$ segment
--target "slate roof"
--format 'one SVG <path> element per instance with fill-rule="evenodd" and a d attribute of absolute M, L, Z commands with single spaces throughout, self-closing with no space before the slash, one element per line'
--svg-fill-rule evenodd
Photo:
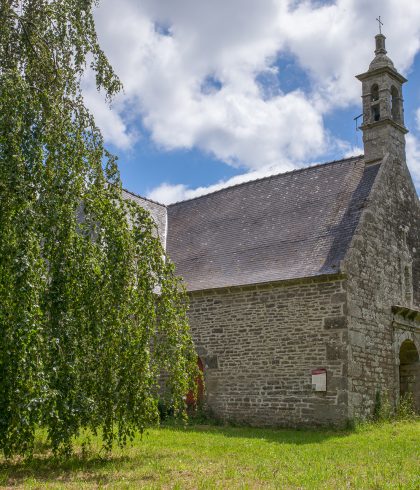
<path fill-rule="evenodd" d="M 168 206 L 168 222 L 167 253 L 176 266 L 177 274 L 183 277 L 189 291 L 262 283 L 337 273 L 358 223 L 364 205 L 372 187 L 380 165 L 365 166 L 363 156 L 360 156 L 285 173 L 241 184 L 193 199 Z"/>

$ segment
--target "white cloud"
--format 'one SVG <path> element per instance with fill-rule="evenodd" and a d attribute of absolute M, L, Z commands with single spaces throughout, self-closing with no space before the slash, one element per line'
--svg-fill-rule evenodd
<path fill-rule="evenodd" d="M 183 0 L 176 2 L 159 2 L 145 1 L 141 5 L 129 0 L 116 3 L 105 0 L 97 15 L 98 29 L 102 44 L 125 87 L 125 96 L 117 99 L 115 107 L 121 111 L 128 107 L 137 111 L 155 143 L 166 149 L 196 147 L 212 153 L 219 159 L 234 165 L 257 168 L 282 160 L 291 161 L 300 160 L 325 149 L 325 137 L 321 113 L 315 108 L 312 100 L 299 90 L 265 99 L 255 78 L 258 73 L 270 69 L 270 64 L 282 43 L 277 20 L 279 2 L 268 2 L 265 9 L 255 0 L 247 0 L 245 4 L 217 0 L 212 3 Z M 211 75 L 221 83 L 221 90 L 202 91 L 203 82 Z M 172 36 L 162 35 L 155 27 L 157 22 L 168 26 Z"/>
<path fill-rule="evenodd" d="M 292 53 L 296 55 L 302 67 L 310 72 L 313 80 L 315 95 L 320 96 L 320 103 L 326 109 L 358 102 L 360 98 L 360 82 L 355 79 L 355 75 L 366 70 L 373 56 L 373 37 L 377 32 L 377 25 L 374 21 L 379 11 L 386 24 L 384 28 L 387 36 L 387 48 L 398 70 L 404 74 L 411 65 L 420 45 L 420 3 L 409 0 L 338 0 L 333 4 L 314 9 L 313 2 L 307 1 L 299 2 L 299 7 L 288 15 L 283 16 L 280 28 L 287 40 L 286 44 Z"/>
<path fill-rule="evenodd" d="M 418 108 L 416 112 L 416 122 L 417 130 L 420 131 L 420 108 Z"/>
<path fill-rule="evenodd" d="M 96 90 L 95 83 L 91 72 L 88 71 L 83 81 L 83 90 L 84 98 L 91 112 L 94 114 L 96 123 L 101 128 L 102 134 L 107 143 L 113 144 L 117 147 L 125 150 L 130 148 L 136 139 L 136 133 L 129 130 L 121 114 L 116 110 L 112 110 L 112 108 L 104 102 L 104 95 Z"/>
<path fill-rule="evenodd" d="M 164 182 L 154 189 L 148 193 L 147 197 L 162 204 L 170 204 L 176 202 L 185 200 L 195 196 L 191 195 L 192 191 L 183 184 L 175 184 L 175 185 Z"/>
<path fill-rule="evenodd" d="M 358 146 L 349 146 L 345 152 L 343 154 L 343 158 L 348 158 L 360 155 L 363 155 L 364 151 L 364 149 Z"/>
<path fill-rule="evenodd" d="M 209 186 L 202 186 L 192 189 L 182 184 L 177 184 L 173 185 L 165 182 L 148 192 L 147 197 L 163 204 L 168 204 L 201 196 L 218 190 L 245 182 L 292 170 L 293 166 L 287 165 L 268 167 L 238 175 L 223 181 L 223 180 Z"/>
<path fill-rule="evenodd" d="M 188 112 L 181 115 L 176 106 L 176 101 L 171 101 L 172 108 L 167 115 L 157 111 L 145 118 L 146 123 L 150 126 L 154 140 L 167 148 L 172 149 L 179 147 L 190 148 L 195 145 L 206 151 L 210 152 L 220 159 L 234 165 L 241 164 L 251 169 L 273 164 L 281 160 L 288 162 L 304 159 L 323 148 L 325 144 L 325 136 L 322 125 L 322 119 L 303 94 L 296 92 L 264 101 L 259 97 L 231 92 L 226 88 L 212 96 L 202 96 L 188 103 Z"/>
<path fill-rule="evenodd" d="M 420 3 L 406 0 L 341 0 L 323 5 L 318 2 L 289 0 L 142 0 L 102 0 L 96 16 L 100 41 L 112 64 L 124 83 L 125 93 L 118 97 L 112 114 L 100 108 L 90 90 L 88 99 L 93 101 L 93 110 L 106 138 L 122 148 L 130 147 L 136 135 L 130 134 L 125 116 L 128 111 L 148 130 L 153 141 L 163 149 L 196 148 L 209 152 L 225 162 L 251 170 L 256 170 L 281 163 L 290 166 L 320 158 L 333 145 L 342 145 L 324 127 L 323 116 L 335 108 L 360 103 L 360 83 L 353 76 L 367 69 L 373 54 L 373 37 L 377 29 L 374 19 L 380 12 L 386 24 L 388 48 L 397 68 L 404 72 L 409 68 L 419 47 L 420 31 Z M 271 90 L 262 90 L 256 76 L 264 73 L 276 74 L 272 63 L 285 51 L 296 57 L 303 71 L 307 73 L 311 83 L 306 93 L 299 89 L 285 94 L 281 91 L 283 74 L 280 70 L 271 98 L 266 96 Z M 209 79 L 215 81 L 210 89 L 202 89 Z"/>
<path fill-rule="evenodd" d="M 418 138 L 411 134 L 406 134 L 406 147 L 407 163 L 409 168 L 415 184 L 418 189 L 420 188 L 420 142 Z"/>

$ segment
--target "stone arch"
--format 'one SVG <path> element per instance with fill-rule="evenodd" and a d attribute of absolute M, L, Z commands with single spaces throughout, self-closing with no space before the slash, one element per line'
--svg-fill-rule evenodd
<path fill-rule="evenodd" d="M 406 338 L 402 343 L 399 350 L 399 373 L 400 399 L 407 396 L 412 396 L 413 398 L 415 408 L 417 412 L 420 412 L 420 360 L 419 351 L 412 339 Z"/>
<path fill-rule="evenodd" d="M 379 87 L 377 83 L 376 83 L 372 85 L 371 90 L 371 101 L 374 102 L 378 101 L 379 99 Z"/>
<path fill-rule="evenodd" d="M 391 88 L 391 115 L 393 120 L 399 123 L 401 119 L 400 114 L 401 111 L 400 96 L 397 88 L 393 85 Z"/>
<path fill-rule="evenodd" d="M 376 83 L 372 85 L 371 90 L 371 106 L 372 122 L 379 121 L 380 119 L 380 108 L 379 91 L 379 87 L 377 83 Z"/>

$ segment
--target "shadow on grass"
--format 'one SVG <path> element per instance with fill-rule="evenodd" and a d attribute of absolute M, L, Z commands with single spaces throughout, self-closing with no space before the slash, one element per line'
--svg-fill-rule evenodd
<path fill-rule="evenodd" d="M 141 480 L 146 484 L 152 484 L 156 477 L 151 469 L 157 462 L 161 471 L 165 471 L 165 465 L 164 461 L 169 455 L 155 453 L 148 455 L 142 450 L 141 454 L 111 455 L 107 457 L 100 457 L 100 453 L 91 453 L 87 456 L 76 455 L 68 459 L 53 458 L 45 443 L 37 440 L 35 455 L 31 460 L 15 459 L 11 461 L 0 461 L 0 486 L 5 485 L 11 487 L 21 485 L 29 479 L 34 479 L 41 484 L 51 482 L 64 484 L 81 481 L 101 485 L 112 484 L 121 479 L 121 471 L 129 471 L 134 468 L 142 473 Z M 303 445 L 320 444 L 332 438 L 343 438 L 348 436 L 354 431 L 348 430 L 318 429 L 320 430 L 272 429 L 243 427 L 223 426 L 206 423 L 194 424 L 193 420 L 188 425 L 183 425 L 172 420 L 168 420 L 162 423 L 162 428 L 183 433 L 193 433 L 199 435 L 244 439 L 257 439 L 273 443 L 295 445 Z M 134 444 L 127 447 L 127 452 L 134 446 L 143 444 L 141 440 L 136 438 Z"/>
<path fill-rule="evenodd" d="M 121 480 L 121 470 L 128 470 L 135 465 L 136 469 L 150 467 L 150 462 L 165 459 L 165 455 L 158 455 L 148 456 L 144 454 L 131 456 L 125 455 L 121 456 L 111 455 L 105 459 L 96 454 L 90 457 L 84 457 L 76 455 L 68 459 L 55 458 L 46 452 L 45 454 L 39 453 L 30 460 L 24 460 L 4 461 L 0 462 L 0 488 L 4 485 L 11 487 L 21 485 L 30 478 L 42 483 L 52 482 L 65 484 L 73 481 L 89 483 L 106 484 Z M 151 475 L 143 474 L 140 479 L 150 483 L 155 478 Z"/>
<path fill-rule="evenodd" d="M 293 444 L 297 445 L 318 444 L 332 438 L 344 438 L 354 433 L 354 429 L 350 427 L 345 429 L 329 428 L 307 429 L 279 428 L 260 428 L 243 426 L 225 425 L 204 422 L 195 424 L 193 420 L 186 425 L 170 420 L 163 422 L 161 427 L 184 432 L 204 433 L 211 434 L 220 435 L 231 438 L 241 438 L 260 439 L 269 442 L 275 442 L 281 444 Z"/>

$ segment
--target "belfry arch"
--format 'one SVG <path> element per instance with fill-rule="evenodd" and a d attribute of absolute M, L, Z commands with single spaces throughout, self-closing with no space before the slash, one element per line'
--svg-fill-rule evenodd
<path fill-rule="evenodd" d="M 380 115 L 380 105 L 379 88 L 377 83 L 376 83 L 372 86 L 371 91 L 371 100 L 372 122 L 376 122 L 380 120 L 381 116 Z"/>
<path fill-rule="evenodd" d="M 420 412 L 420 361 L 419 352 L 414 342 L 410 338 L 403 341 L 400 347 L 399 354 L 399 369 L 400 399 L 402 399 L 408 396 L 412 397 L 414 402 L 414 406 L 417 412 Z"/>

